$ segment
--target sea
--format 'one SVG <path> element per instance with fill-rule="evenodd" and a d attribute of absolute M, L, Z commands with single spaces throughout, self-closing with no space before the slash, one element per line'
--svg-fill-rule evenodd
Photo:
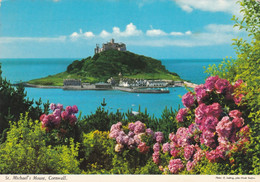
<path fill-rule="evenodd" d="M 40 97 L 43 102 L 60 103 L 66 106 L 71 105 L 77 105 L 83 116 L 84 115 L 88 115 L 95 112 L 98 107 L 102 107 L 101 104 L 104 98 L 107 104 L 104 108 L 110 112 L 115 112 L 118 110 L 122 112 L 134 111 L 138 111 L 140 106 L 140 108 L 143 113 L 146 109 L 150 116 L 160 118 L 162 113 L 165 108 L 176 110 L 179 108 L 183 107 L 181 100 L 181 96 L 188 92 L 185 87 L 176 87 L 172 88 L 166 88 L 171 92 L 167 94 L 155 94 L 129 93 L 116 90 L 100 91 L 90 90 L 72 91 L 57 89 L 24 88 L 29 99 L 39 100 Z M 24 82 L 33 79 L 44 77 L 65 71 L 68 65 L 77 59 L 69 58 L 50 58 L 46 59 L 40 58 L 35 59 L 31 58 L 27 59 L 0 59 L 2 72 L 2 76 L 12 83 Z M 181 76 L 184 79 L 197 84 L 203 84 L 207 76 L 204 67 L 208 68 L 208 65 L 219 64 L 223 59 L 161 59 L 163 65 L 170 71 L 175 72 Z"/>

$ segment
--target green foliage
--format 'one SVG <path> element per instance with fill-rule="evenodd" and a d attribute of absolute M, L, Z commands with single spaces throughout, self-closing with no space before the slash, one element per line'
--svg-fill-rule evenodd
<path fill-rule="evenodd" d="M 67 79 L 71 78 L 76 79 L 80 79 L 84 82 L 96 83 L 99 82 L 105 82 L 112 77 L 117 80 L 119 79 L 118 74 L 121 72 L 124 78 L 141 79 L 158 79 L 177 80 L 181 80 L 178 74 L 169 72 L 161 63 L 161 61 L 152 58 L 139 55 L 127 51 L 123 52 L 115 50 L 109 50 L 94 55 L 93 58 L 89 57 L 81 60 L 76 60 L 66 68 L 68 69 L 65 72 L 43 78 L 32 80 L 28 83 L 39 85 L 48 85 L 63 86 L 63 79 Z"/>
<path fill-rule="evenodd" d="M 26 93 L 22 84 L 19 84 L 19 85 L 15 87 L 11 85 L 11 83 L 7 81 L 8 80 L 2 78 L 1 73 L 1 64 L 0 67 L 0 135 L 7 128 L 9 128 L 9 121 L 15 121 L 19 120 L 20 114 L 21 113 L 29 112 L 29 117 L 33 119 L 38 119 L 42 113 L 47 111 L 45 108 L 43 112 L 43 110 L 42 105 L 44 107 L 47 105 L 42 103 L 41 98 L 40 100 L 35 102 L 35 106 L 33 106 L 34 102 L 33 100 L 28 100 L 30 99 L 26 98 Z M 2 141 L 4 140 L 5 136 L 3 133 L 2 137 Z"/>
<path fill-rule="evenodd" d="M 218 67 L 214 66 L 209 67 L 207 71 L 210 75 L 215 75 L 217 74 L 221 77 L 227 79 L 231 82 L 234 82 L 235 80 L 242 79 L 247 85 L 243 91 L 247 93 L 245 97 L 245 103 L 247 106 L 244 110 L 244 112 L 248 113 L 248 122 L 252 130 L 251 156 L 250 161 L 252 160 L 253 162 L 252 166 L 250 166 L 250 173 L 259 174 L 260 172 L 260 152 L 259 150 L 260 146 L 259 142 L 260 138 L 260 94 L 259 96 L 260 88 L 260 46 L 260 5 L 258 1 L 252 0 L 241 0 L 239 2 L 242 8 L 241 11 L 243 14 L 243 19 L 241 20 L 234 16 L 233 19 L 236 22 L 235 27 L 237 27 L 241 30 L 245 30 L 248 34 L 250 42 L 246 40 L 240 39 L 234 39 L 233 45 L 236 46 L 237 60 L 226 61 L 222 62 Z M 249 166 L 241 167 L 242 168 L 249 168 Z"/>
<path fill-rule="evenodd" d="M 112 125 L 120 121 L 125 125 L 128 123 L 132 122 L 139 121 L 143 122 L 147 127 L 148 128 L 150 128 L 155 131 L 162 131 L 165 135 L 165 137 L 167 140 L 169 133 L 178 131 L 177 130 L 177 123 L 175 119 L 176 113 L 177 111 L 170 109 L 166 107 L 162 114 L 160 118 L 151 117 L 147 112 L 147 110 L 144 111 L 146 112 L 141 112 L 140 106 L 138 112 L 140 113 L 137 115 L 133 115 L 131 111 L 129 111 L 126 113 L 122 113 L 118 111 L 115 113 L 106 111 L 106 110 L 100 107 L 95 111 L 96 112 L 84 117 L 78 121 L 78 127 L 82 134 L 83 132 L 88 133 L 95 130 L 104 131 L 109 131 Z"/>
<path fill-rule="evenodd" d="M 151 157 L 151 153 L 147 154 L 143 154 L 139 153 L 136 149 L 130 149 L 132 150 L 126 149 L 120 153 L 115 152 L 115 141 L 108 138 L 109 132 L 102 132 L 97 130 L 83 135 L 82 149 L 84 152 L 84 160 L 81 165 L 87 174 L 157 174 L 161 173 L 156 165 L 152 161 Z"/>
<path fill-rule="evenodd" d="M 16 123 L 17 122 L 12 123 L 8 132 L 6 141 L 0 145 L 0 173 L 3 174 L 69 174 L 71 173 L 76 174 L 81 172 L 79 168 L 79 162 L 76 158 L 78 155 L 78 145 L 74 144 L 72 139 L 69 147 L 62 145 L 55 147 L 51 146 L 47 146 L 45 140 L 45 131 L 41 129 L 40 123 L 28 119 L 28 115 L 24 116 L 26 117 L 21 116 L 20 120 Z"/>
<path fill-rule="evenodd" d="M 123 119 L 124 115 L 118 111 L 115 113 L 110 113 L 107 111 L 106 111 L 100 107 L 92 114 L 87 116 L 84 116 L 78 123 L 80 130 L 86 133 L 96 130 L 103 131 L 109 131 L 111 126 L 119 121 L 120 121 Z"/>

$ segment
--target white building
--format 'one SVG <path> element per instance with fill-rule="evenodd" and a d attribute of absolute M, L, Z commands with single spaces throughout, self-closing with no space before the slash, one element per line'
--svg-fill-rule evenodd
<path fill-rule="evenodd" d="M 147 87 L 165 87 L 169 84 L 167 82 L 154 80 L 148 80 L 146 84 Z"/>

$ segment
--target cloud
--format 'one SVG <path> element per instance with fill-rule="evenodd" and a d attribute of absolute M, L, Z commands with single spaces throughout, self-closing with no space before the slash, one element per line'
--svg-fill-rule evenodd
<path fill-rule="evenodd" d="M 100 37 L 105 38 L 110 36 L 111 34 L 104 30 L 102 30 L 101 34 L 100 32 Z"/>
<path fill-rule="evenodd" d="M 225 33 L 232 32 L 238 32 L 240 31 L 238 27 L 233 27 L 233 25 L 229 25 L 217 24 L 210 24 L 206 26 L 205 29 L 211 32 L 227 32 Z"/>
<path fill-rule="evenodd" d="M 189 13 L 193 11 L 195 9 L 204 11 L 215 12 L 222 12 L 231 13 L 237 15 L 241 14 L 239 13 L 240 9 L 239 6 L 236 2 L 238 1 L 236 0 L 171 0 L 174 1 L 178 5 L 185 11 Z"/>
<path fill-rule="evenodd" d="M 162 47 L 172 46 L 185 47 L 211 46 L 222 45 L 227 44 L 231 44 L 234 37 L 242 32 L 239 31 L 235 28 L 233 28 L 233 25 L 215 24 L 210 24 L 204 27 L 204 31 L 201 33 L 193 33 L 190 31 L 186 31 L 185 33 L 179 32 L 172 32 L 166 35 L 169 35 L 160 37 L 159 36 L 151 38 L 145 37 L 137 41 L 130 40 L 127 44 L 129 45 L 136 46 Z"/>
<path fill-rule="evenodd" d="M 57 37 L 0 37 L 0 44 L 5 43 L 22 42 L 65 42 L 67 38 L 66 36 L 61 36 Z"/>
<path fill-rule="evenodd" d="M 62 0 L 51 0 L 54 2 L 60 2 Z"/>
<path fill-rule="evenodd" d="M 170 35 L 175 36 L 182 36 L 185 35 L 181 32 L 171 32 Z"/>
<path fill-rule="evenodd" d="M 94 32 L 89 32 L 91 31 L 83 33 L 82 29 L 79 29 L 79 33 L 77 32 L 73 32 L 70 36 L 71 40 L 75 41 L 80 38 L 88 39 L 89 38 L 95 37 L 96 36 L 92 33 Z"/>
<path fill-rule="evenodd" d="M 80 28 L 78 32 L 74 32 L 68 36 L 50 37 L 0 37 L 0 43 L 25 42 L 65 42 L 69 40 L 75 41 L 80 40 L 92 40 L 87 42 L 94 45 L 99 42 L 100 43 L 104 42 L 104 39 L 114 38 L 118 41 L 124 42 L 128 45 L 135 46 L 160 47 L 174 46 L 183 47 L 210 46 L 222 45 L 227 44 L 231 44 L 234 37 L 238 35 L 245 35 L 245 32 L 240 31 L 236 28 L 233 28 L 233 25 L 227 24 L 209 24 L 205 26 L 201 32 L 197 33 L 190 30 L 183 32 L 171 31 L 169 33 L 161 29 L 153 29 L 151 26 L 151 29 L 145 31 L 145 34 L 134 25 L 131 23 L 126 26 L 125 31 L 121 31 L 118 27 L 114 26 L 111 33 L 106 31 L 107 30 L 102 30 L 101 34 L 96 35 L 90 31 L 84 32 Z"/>
<path fill-rule="evenodd" d="M 139 36 L 143 34 L 141 30 L 138 30 L 134 24 L 133 23 L 129 23 L 131 24 L 126 25 L 126 27 L 124 31 L 122 33 L 119 27 L 113 27 L 113 32 L 111 34 L 112 36 L 119 37 L 124 37 Z"/>
<path fill-rule="evenodd" d="M 147 30 L 146 33 L 147 36 L 152 36 L 150 37 L 157 36 L 164 36 L 169 35 L 163 31 L 159 29 L 153 29 L 151 30 Z"/>

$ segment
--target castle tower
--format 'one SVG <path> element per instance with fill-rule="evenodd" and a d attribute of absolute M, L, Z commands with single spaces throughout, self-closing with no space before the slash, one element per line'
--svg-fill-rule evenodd
<path fill-rule="evenodd" d="M 110 42 L 112 44 L 114 44 L 114 39 L 112 38 Z"/>

